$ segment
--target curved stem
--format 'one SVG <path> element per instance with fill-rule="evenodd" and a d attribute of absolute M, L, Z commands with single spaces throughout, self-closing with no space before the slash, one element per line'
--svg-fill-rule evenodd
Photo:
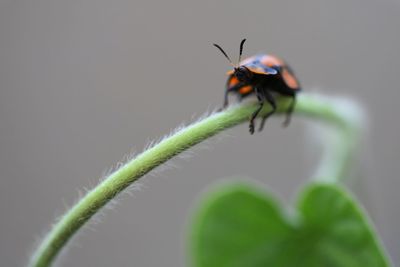
<path fill-rule="evenodd" d="M 318 133 L 323 145 L 323 151 L 322 156 L 314 177 L 317 180 L 334 183 L 342 181 L 348 177 L 349 166 L 352 162 L 353 158 L 359 139 L 363 122 L 363 112 L 357 104 L 348 99 L 338 98 L 323 98 L 320 96 L 313 96 L 314 99 L 310 99 L 308 104 L 312 104 L 313 108 L 318 108 L 320 114 L 315 114 L 311 109 L 301 109 L 301 112 L 308 116 L 314 117 L 316 116 L 324 121 L 329 123 L 328 128 Z"/>
<path fill-rule="evenodd" d="M 239 124 L 243 122 L 247 122 L 253 111 L 257 108 L 257 104 L 253 104 L 241 105 L 230 108 L 222 112 L 214 114 L 181 130 L 149 149 L 145 151 L 113 173 L 88 193 L 73 207 L 66 213 L 47 235 L 33 255 L 29 266 L 40 267 L 50 266 L 58 254 L 70 239 L 89 219 L 118 194 L 138 179 L 166 161 L 185 150 L 218 133 L 226 129 Z M 298 97 L 295 112 L 330 122 L 345 129 L 349 125 L 345 115 L 338 111 L 337 107 L 330 100 L 319 98 L 311 95 L 303 94 Z M 330 171 L 337 170 L 337 178 L 344 169 L 345 162 L 339 161 L 326 166 Z M 284 98 L 278 100 L 278 108 L 277 113 L 281 113 L 287 109 L 290 103 L 290 99 Z M 263 109 L 260 113 L 260 116 L 267 114 L 271 109 L 268 104 Z M 349 148 L 344 153 L 350 154 L 350 145 L 344 142 L 341 146 Z"/>

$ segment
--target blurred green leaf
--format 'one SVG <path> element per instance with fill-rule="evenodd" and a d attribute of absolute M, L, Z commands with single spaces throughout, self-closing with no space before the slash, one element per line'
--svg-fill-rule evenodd
<path fill-rule="evenodd" d="M 251 267 L 280 266 L 285 267 L 341 266 L 348 267 L 389 266 L 388 262 L 370 224 L 356 203 L 343 188 L 337 185 L 315 183 L 308 186 L 303 192 L 300 198 L 295 216 L 287 217 L 275 200 L 266 193 L 250 186 L 241 184 L 226 185 L 207 195 L 195 218 L 191 236 L 193 263 L 195 267 Z"/>

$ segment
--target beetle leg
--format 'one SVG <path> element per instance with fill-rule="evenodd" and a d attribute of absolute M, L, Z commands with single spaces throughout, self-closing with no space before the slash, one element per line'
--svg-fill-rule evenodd
<path fill-rule="evenodd" d="M 224 110 L 228 105 L 229 104 L 228 101 L 228 95 L 230 91 L 228 87 L 227 86 L 225 92 L 224 97 L 224 101 L 222 109 L 221 107 L 220 110 Z"/>
<path fill-rule="evenodd" d="M 231 87 L 229 87 L 229 80 L 230 82 L 229 78 L 226 85 L 226 88 L 224 96 L 224 100 L 223 107 L 219 109 L 218 108 L 218 112 L 224 110 L 228 105 L 229 104 L 228 100 L 228 96 L 230 92 L 233 92 L 238 90 L 247 84 L 243 83 L 239 83 Z"/>
<path fill-rule="evenodd" d="M 284 122 L 283 123 L 283 127 L 287 127 L 290 123 L 291 119 L 291 116 L 295 107 L 296 103 L 296 98 L 294 94 L 292 97 L 291 95 L 292 100 L 288 109 L 286 113 L 286 118 Z"/>
<path fill-rule="evenodd" d="M 250 134 L 254 134 L 254 121 L 258 114 L 261 110 L 263 107 L 265 100 L 265 95 L 261 93 L 257 88 L 256 86 L 255 90 L 259 105 L 257 109 L 255 110 L 250 118 L 249 128 Z"/>
<path fill-rule="evenodd" d="M 262 118 L 258 131 L 262 131 L 264 127 L 265 123 L 265 122 L 268 118 L 268 117 L 272 115 L 276 110 L 277 109 L 275 100 L 273 96 L 267 91 L 264 92 L 266 100 L 271 105 L 272 109 L 271 111 L 264 116 Z"/>

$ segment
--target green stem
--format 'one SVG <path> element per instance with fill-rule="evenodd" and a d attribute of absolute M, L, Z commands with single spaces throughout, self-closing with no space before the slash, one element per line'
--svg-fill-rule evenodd
<path fill-rule="evenodd" d="M 305 115 L 310 116 L 317 116 L 324 121 L 330 124 L 321 131 L 317 131 L 322 143 L 324 150 L 322 154 L 322 158 L 318 166 L 315 176 L 316 180 L 334 183 L 339 182 L 348 178 L 349 172 L 349 166 L 353 161 L 353 157 L 357 147 L 363 121 L 363 113 L 359 106 L 347 99 L 343 99 L 327 98 L 323 99 L 315 96 L 312 105 L 319 108 L 320 114 L 315 114 L 312 110 L 306 109 L 302 110 Z"/>
<path fill-rule="evenodd" d="M 252 104 L 240 105 L 230 108 L 222 112 L 214 114 L 179 131 L 136 157 L 117 170 L 84 196 L 79 202 L 66 213 L 47 235 L 33 255 L 29 266 L 40 267 L 50 266 L 60 251 L 77 231 L 94 215 L 104 206 L 126 188 L 141 177 L 181 152 L 226 129 L 247 121 L 256 108 L 256 104 Z M 301 94 L 298 98 L 295 112 L 333 123 L 343 129 L 347 129 L 349 122 L 346 118 L 346 114 L 339 112 L 337 106 L 328 99 L 322 99 L 311 95 Z M 338 176 L 344 169 L 345 162 L 341 161 L 327 164 L 327 170 L 335 170 Z M 290 103 L 289 99 L 281 97 L 278 101 L 278 113 L 284 112 Z M 350 146 L 346 141 L 340 145 L 348 150 L 337 154 L 345 153 L 350 154 Z M 270 110 L 269 104 L 265 106 L 259 115 L 267 114 Z"/>

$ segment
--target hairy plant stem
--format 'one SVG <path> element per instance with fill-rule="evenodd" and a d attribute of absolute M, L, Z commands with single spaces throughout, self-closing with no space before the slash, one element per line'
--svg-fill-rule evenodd
<path fill-rule="evenodd" d="M 248 123 L 249 118 L 256 108 L 257 103 L 250 103 L 236 106 L 210 116 L 186 127 L 145 151 L 113 173 L 89 192 L 58 221 L 45 238 L 34 253 L 30 262 L 31 267 L 45 267 L 50 266 L 58 254 L 76 232 L 94 215 L 104 206 L 126 188 L 141 177 L 181 152 L 224 130 L 244 122 Z M 326 153 L 332 155 L 323 162 L 319 176 L 331 181 L 337 181 L 345 171 L 347 161 L 350 157 L 355 131 L 352 122 L 342 108 L 329 98 L 323 98 L 307 94 L 301 94 L 298 98 L 295 113 L 304 115 L 308 117 L 314 117 L 332 124 L 339 129 L 343 138 L 339 138 L 339 144 L 330 147 Z M 278 98 L 278 113 L 283 113 L 288 107 L 291 100 L 286 98 Z M 266 114 L 270 111 L 269 105 L 265 105 L 259 116 Z"/>

